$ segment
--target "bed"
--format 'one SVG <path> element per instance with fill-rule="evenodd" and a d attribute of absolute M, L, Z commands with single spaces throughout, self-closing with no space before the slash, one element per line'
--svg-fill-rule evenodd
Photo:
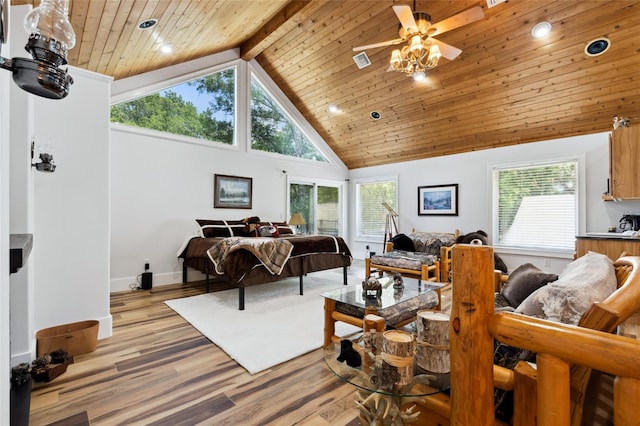
<path fill-rule="evenodd" d="M 187 281 L 187 269 L 191 268 L 206 274 L 208 292 L 210 280 L 230 282 L 239 289 L 239 309 L 244 310 L 244 290 L 247 287 L 277 281 L 291 277 L 299 277 L 300 294 L 303 294 L 303 277 L 309 273 L 343 267 L 343 284 L 347 286 L 347 268 L 351 265 L 352 259 L 351 253 L 345 241 L 340 237 L 316 235 L 310 236 L 285 234 L 277 238 L 236 236 L 219 237 L 194 236 L 179 250 L 178 257 L 183 259 L 183 283 Z M 270 269 L 252 252 L 251 247 L 262 240 L 277 250 L 289 251 L 279 259 L 278 268 Z M 232 245 L 234 250 L 224 250 Z M 222 256 L 218 256 L 222 252 Z"/>

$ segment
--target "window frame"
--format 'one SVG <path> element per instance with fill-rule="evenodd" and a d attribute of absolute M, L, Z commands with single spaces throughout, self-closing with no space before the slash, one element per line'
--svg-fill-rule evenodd
<path fill-rule="evenodd" d="M 232 144 L 227 144 L 215 141 L 202 139 L 148 128 L 140 127 L 110 121 L 110 125 L 121 130 L 137 134 L 199 145 L 238 151 L 243 140 L 240 134 L 244 126 L 239 125 L 239 119 L 243 106 L 242 99 L 241 75 L 246 74 L 243 70 L 244 62 L 240 60 L 233 60 L 200 70 L 145 86 L 144 89 L 126 92 L 118 96 L 111 96 L 110 108 L 115 105 L 152 95 L 184 83 L 232 68 L 235 68 L 234 103 L 234 135 Z"/>
<path fill-rule="evenodd" d="M 256 155 L 271 158 L 285 159 L 301 163 L 319 165 L 337 169 L 344 165 L 338 156 L 330 148 L 324 140 L 255 60 L 246 61 L 241 59 L 232 51 L 224 51 L 207 58 L 206 63 L 216 60 L 221 61 L 213 66 L 202 66 L 204 62 L 195 60 L 188 64 L 179 64 L 181 68 L 187 67 L 193 71 L 171 78 L 166 78 L 166 73 L 173 70 L 175 66 L 153 76 L 138 76 L 127 79 L 127 82 L 119 81 L 115 91 L 110 98 L 110 106 L 152 94 L 191 80 L 232 67 L 236 67 L 236 96 L 234 144 L 228 145 L 175 134 L 110 122 L 112 127 L 124 132 L 214 148 L 234 151 L 249 152 Z M 287 115 L 325 158 L 325 162 L 251 149 L 250 144 L 250 89 L 251 75 L 254 75 Z"/>
<path fill-rule="evenodd" d="M 289 103 L 283 102 L 283 97 L 278 94 L 273 84 L 268 80 L 263 79 L 258 71 L 250 66 L 246 81 L 247 99 L 247 130 L 246 128 L 247 135 L 246 139 L 247 151 L 253 154 L 264 155 L 270 157 L 293 159 L 312 164 L 335 165 L 335 163 L 330 155 L 321 148 L 308 128 L 306 124 L 306 120 L 302 121 L 295 118 L 296 111 L 295 108 L 288 107 Z M 321 155 L 325 161 L 321 161 L 293 156 L 274 152 L 255 149 L 252 148 L 252 143 L 251 124 L 252 120 L 251 111 L 251 78 L 255 78 L 257 83 L 261 88 L 273 101 L 280 109 L 284 116 L 294 124 Z"/>
<path fill-rule="evenodd" d="M 586 192 L 585 158 L 584 154 L 574 154 L 569 156 L 536 159 L 529 161 L 512 162 L 488 165 L 488 180 L 491 191 L 490 216 L 492 220 L 491 233 L 492 245 L 499 253 L 535 256 L 545 256 L 572 259 L 575 252 L 575 241 L 571 248 L 564 249 L 545 247 L 518 246 L 501 244 L 498 239 L 498 219 L 499 215 L 498 208 L 498 182 L 496 178 L 498 171 L 531 167 L 539 167 L 572 162 L 576 163 L 575 220 L 575 236 L 584 233 L 586 218 L 585 212 L 586 206 Z"/>
<path fill-rule="evenodd" d="M 395 185 L 395 201 L 394 199 L 395 210 L 398 211 L 399 190 L 398 181 L 398 175 L 391 175 L 387 176 L 383 176 L 359 179 L 354 182 L 354 202 L 355 206 L 354 221 L 355 228 L 354 229 L 354 241 L 364 242 L 379 243 L 381 238 L 384 238 L 384 229 L 382 234 L 364 234 L 360 233 L 361 226 L 360 225 L 361 216 L 360 193 L 360 187 L 363 185 L 388 182 L 393 182 Z M 400 226 L 397 222 L 399 218 L 396 218 L 397 225 Z"/>

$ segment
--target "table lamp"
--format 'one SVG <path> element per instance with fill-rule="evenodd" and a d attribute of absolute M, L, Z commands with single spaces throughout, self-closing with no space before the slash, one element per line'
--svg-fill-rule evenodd
<path fill-rule="evenodd" d="M 300 212 L 294 212 L 291 216 L 289 220 L 289 225 L 292 225 L 296 226 L 296 233 L 300 234 L 300 225 L 304 225 L 307 223 L 306 222 L 303 216 Z"/>

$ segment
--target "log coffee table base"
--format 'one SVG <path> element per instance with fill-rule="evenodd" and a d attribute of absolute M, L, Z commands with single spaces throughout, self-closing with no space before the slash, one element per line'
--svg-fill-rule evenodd
<path fill-rule="evenodd" d="M 338 321 L 362 328 L 363 319 L 366 314 L 374 314 L 384 318 L 388 327 L 400 328 L 416 320 L 416 315 L 419 310 L 439 308 L 441 288 L 449 283 L 440 283 L 430 282 L 420 287 L 405 284 L 405 288 L 399 291 L 393 289 L 391 278 L 384 278 L 379 280 L 383 285 L 382 297 L 369 299 L 363 296 L 362 286 L 352 286 L 344 287 L 320 294 L 325 298 L 324 305 L 324 338 L 323 347 L 326 348 L 333 341 L 340 340 L 335 334 L 335 323 Z"/>

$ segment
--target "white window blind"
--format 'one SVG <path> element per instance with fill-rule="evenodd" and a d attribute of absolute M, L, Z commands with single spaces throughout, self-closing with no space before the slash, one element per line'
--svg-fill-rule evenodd
<path fill-rule="evenodd" d="M 356 222 L 357 237 L 365 238 L 367 237 L 382 238 L 385 232 L 386 221 L 387 217 L 387 210 L 381 203 L 386 202 L 396 210 L 396 182 L 394 178 L 389 180 L 370 182 L 361 182 L 356 184 L 357 210 Z"/>
<path fill-rule="evenodd" d="M 493 229 L 493 246 L 529 249 L 552 250 L 573 250 L 575 246 L 575 236 L 577 232 L 578 202 L 577 160 L 514 167 L 494 168 L 493 175 L 494 198 L 493 209 L 494 224 Z"/>

